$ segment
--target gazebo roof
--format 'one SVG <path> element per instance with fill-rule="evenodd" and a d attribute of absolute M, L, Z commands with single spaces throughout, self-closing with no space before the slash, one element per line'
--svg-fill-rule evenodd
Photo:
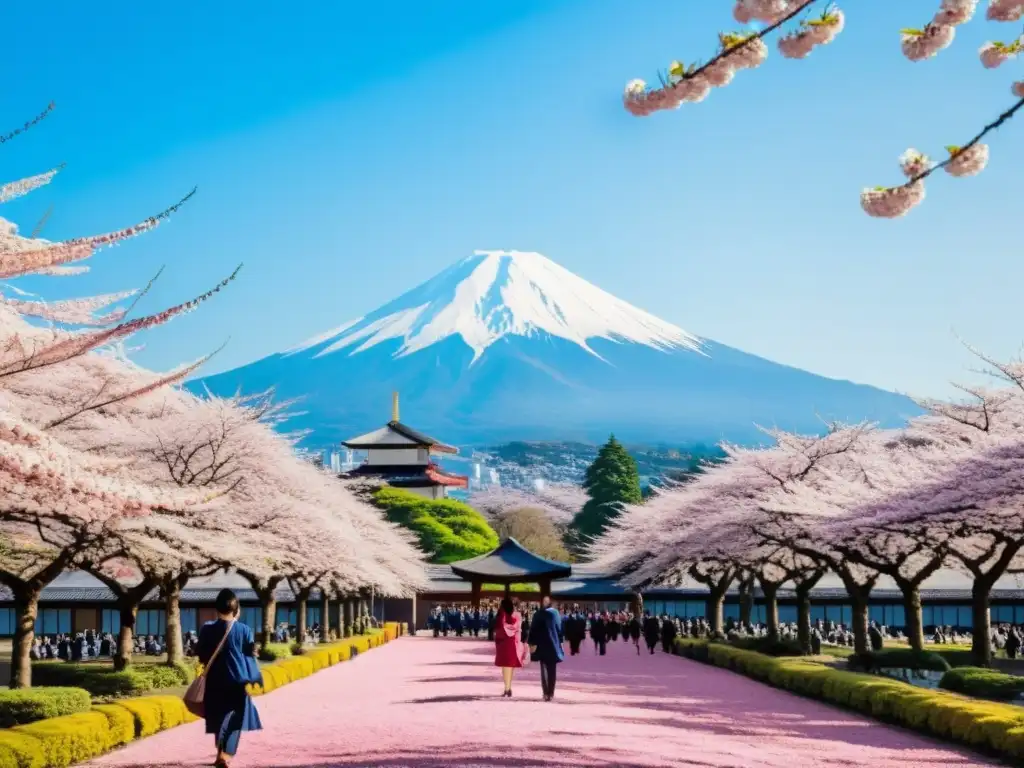
<path fill-rule="evenodd" d="M 513 538 L 508 538 L 500 546 L 488 553 L 471 559 L 455 562 L 450 565 L 452 572 L 463 579 L 474 581 L 485 580 L 490 582 L 507 583 L 531 582 L 541 579 L 564 579 L 570 577 L 572 570 L 569 564 L 554 561 L 543 558 L 529 551 Z"/>

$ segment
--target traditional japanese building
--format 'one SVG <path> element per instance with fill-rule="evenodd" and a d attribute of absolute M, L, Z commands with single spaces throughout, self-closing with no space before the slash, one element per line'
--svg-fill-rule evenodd
<path fill-rule="evenodd" d="M 399 399 L 397 391 L 393 395 L 392 418 L 385 426 L 369 433 L 345 441 L 341 444 L 348 449 L 366 451 L 367 457 L 364 463 L 347 473 L 348 477 L 368 477 L 379 478 L 391 486 L 406 489 L 432 499 L 446 498 L 449 488 L 468 488 L 468 477 L 447 472 L 434 462 L 432 457 L 436 454 L 458 455 L 458 450 L 401 423 L 399 419 Z"/>

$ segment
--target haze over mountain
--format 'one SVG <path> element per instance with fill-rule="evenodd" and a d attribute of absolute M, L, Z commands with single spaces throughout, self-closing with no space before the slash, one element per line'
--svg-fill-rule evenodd
<path fill-rule="evenodd" d="M 204 386 L 216 394 L 251 393 L 274 387 L 279 398 L 303 397 L 300 414 L 288 426 L 312 430 L 304 445 L 322 448 L 386 423 L 390 415 L 391 391 L 400 391 L 402 421 L 447 441 L 467 445 L 507 440 L 602 440 L 613 430 L 622 440 L 679 443 L 727 440 L 743 442 L 764 440 L 755 424 L 818 433 L 826 420 L 879 422 L 894 427 L 921 410 L 908 398 L 873 387 L 827 378 L 773 362 L 689 333 L 607 293 L 537 253 L 480 250 L 371 313 L 322 333 L 291 349 L 238 368 L 190 383 L 197 391 Z"/>

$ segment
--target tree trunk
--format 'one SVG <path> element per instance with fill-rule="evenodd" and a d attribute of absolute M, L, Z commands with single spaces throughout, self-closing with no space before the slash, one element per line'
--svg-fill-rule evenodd
<path fill-rule="evenodd" d="M 727 585 L 714 587 L 710 590 L 707 602 L 707 618 L 710 628 L 712 634 L 723 631 L 724 622 L 723 618 L 724 612 L 724 600 L 727 588 Z"/>
<path fill-rule="evenodd" d="M 323 642 L 327 642 L 330 638 L 330 598 L 326 588 L 322 592 L 323 598 L 321 630 L 322 640 Z"/>
<path fill-rule="evenodd" d="M 276 622 L 276 611 L 277 607 L 276 594 L 276 585 L 270 587 L 266 587 L 256 590 L 260 602 L 262 613 L 262 629 L 259 640 L 260 644 L 265 646 L 273 641 Z"/>
<path fill-rule="evenodd" d="M 922 619 L 922 610 L 920 590 L 918 583 L 898 582 L 902 592 L 905 612 L 905 629 L 908 643 L 913 650 L 920 651 L 924 650 L 924 637 Z"/>
<path fill-rule="evenodd" d="M 752 578 L 746 578 L 739 583 L 739 624 L 744 627 L 751 624 L 753 601 L 753 582 Z"/>
<path fill-rule="evenodd" d="M 852 629 L 854 636 L 854 649 L 857 654 L 867 653 L 870 649 L 868 634 L 869 616 L 869 589 L 857 589 L 849 592 L 852 605 Z"/>
<path fill-rule="evenodd" d="M 811 607 L 810 594 L 813 584 L 799 584 L 796 589 L 798 641 L 802 652 L 806 655 L 811 655 Z"/>
<path fill-rule="evenodd" d="M 16 618 L 15 634 L 13 640 L 9 687 L 13 689 L 31 687 L 32 670 L 30 653 L 35 637 L 35 624 L 38 613 L 38 603 L 42 587 L 24 587 L 17 589 L 13 589 Z"/>
<path fill-rule="evenodd" d="M 761 580 L 761 588 L 763 593 L 765 604 L 765 616 L 768 638 L 773 641 L 778 641 L 779 637 L 779 626 L 777 592 L 779 585 L 775 583 L 767 582 Z"/>
<path fill-rule="evenodd" d="M 127 668 L 131 663 L 135 622 L 136 624 L 137 613 L 141 598 L 136 599 L 133 595 L 126 595 L 118 598 L 117 604 L 120 616 L 120 625 L 116 651 L 113 660 L 114 671 L 121 671 Z"/>
<path fill-rule="evenodd" d="M 171 666 L 184 662 L 184 653 L 180 606 L 180 597 L 183 586 L 181 578 L 170 577 L 164 580 L 161 589 L 165 603 L 166 617 L 166 632 L 167 664 Z"/>
<path fill-rule="evenodd" d="M 353 636 L 354 628 L 354 601 L 350 598 L 346 598 L 343 603 L 344 613 L 344 636 L 347 638 Z"/>
<path fill-rule="evenodd" d="M 638 617 L 642 617 L 644 612 L 643 605 L 644 605 L 642 595 L 641 593 L 637 592 L 631 596 L 631 610 L 634 616 Z"/>
<path fill-rule="evenodd" d="M 987 667 L 991 665 L 992 659 L 990 605 L 991 579 L 976 579 L 972 586 L 972 615 L 973 619 L 972 642 L 972 654 L 975 667 Z"/>
<path fill-rule="evenodd" d="M 358 603 L 359 617 L 359 634 L 366 634 L 369 628 L 369 618 L 368 603 L 365 598 L 361 598 Z"/>
<path fill-rule="evenodd" d="M 308 594 L 308 590 L 301 590 L 296 596 L 297 620 L 297 641 L 302 645 L 305 641 L 307 626 L 307 614 Z"/>

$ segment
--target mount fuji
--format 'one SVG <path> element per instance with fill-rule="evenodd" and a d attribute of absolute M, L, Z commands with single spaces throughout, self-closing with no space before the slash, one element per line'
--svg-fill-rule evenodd
<path fill-rule="evenodd" d="M 821 432 L 825 420 L 878 422 L 893 427 L 921 411 L 909 398 L 865 385 L 826 378 L 780 364 L 693 335 L 607 293 L 537 253 L 480 250 L 371 313 L 318 335 L 291 349 L 189 384 L 222 395 L 275 389 L 279 398 L 301 398 L 300 414 L 288 426 L 310 431 L 303 445 L 320 449 L 382 425 L 390 416 L 391 391 L 400 392 L 403 421 L 447 441 L 467 446 L 510 440 L 604 440 L 610 432 L 632 442 L 676 443 L 763 440 L 755 424 L 803 432 Z"/>

